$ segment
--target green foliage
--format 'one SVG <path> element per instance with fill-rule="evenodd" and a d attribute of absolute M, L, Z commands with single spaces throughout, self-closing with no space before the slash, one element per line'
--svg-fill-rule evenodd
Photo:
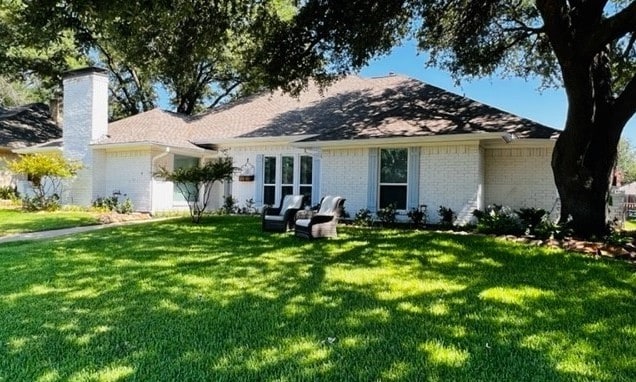
<path fill-rule="evenodd" d="M 473 214 L 478 220 L 476 228 L 478 232 L 487 234 L 506 235 L 519 235 L 524 233 L 525 229 L 518 215 L 513 210 L 508 207 L 495 204 L 487 207 L 485 211 L 478 210 L 474 210 Z"/>
<path fill-rule="evenodd" d="M 97 209 L 108 211 L 114 211 L 120 214 L 130 214 L 134 211 L 134 207 L 131 199 L 127 197 L 122 201 L 120 203 L 118 195 L 114 195 L 110 197 L 99 197 L 93 201 L 92 206 Z"/>
<path fill-rule="evenodd" d="M 237 204 L 238 201 L 231 195 L 228 195 L 223 197 L 223 206 L 219 209 L 219 213 L 222 215 L 228 215 L 237 213 L 239 210 Z"/>
<path fill-rule="evenodd" d="M 23 105 L 41 100 L 33 89 L 31 89 L 16 79 L 11 79 L 0 74 L 0 106 L 10 107 Z"/>
<path fill-rule="evenodd" d="M 535 229 L 537 228 L 542 221 L 544 217 L 548 215 L 547 211 L 543 209 L 531 208 L 521 208 L 515 212 L 519 217 L 523 226 L 527 228 L 530 234 L 534 234 Z"/>
<path fill-rule="evenodd" d="M 396 219 L 396 216 L 397 212 L 395 206 L 391 203 L 386 206 L 386 207 L 379 209 L 376 213 L 377 216 L 381 223 L 386 224 L 391 224 L 395 223 Z"/>
<path fill-rule="evenodd" d="M 25 196 L 23 199 L 23 207 L 29 211 L 41 209 L 46 210 L 58 209 L 60 206 L 59 200 L 63 190 L 63 180 L 75 176 L 82 167 L 81 163 L 74 161 L 70 161 L 63 157 L 61 153 L 52 153 L 50 154 L 28 154 L 8 163 L 8 169 L 14 173 L 26 175 L 30 181 L 34 192 L 34 196 Z"/>
<path fill-rule="evenodd" d="M 456 217 L 455 213 L 451 208 L 443 206 L 439 206 L 438 213 L 439 218 L 440 216 L 440 224 L 443 226 L 452 226 L 454 221 Z"/>
<path fill-rule="evenodd" d="M 16 187 L 8 186 L 0 186 L 0 199 L 11 200 L 15 200 L 19 198 L 19 194 Z"/>
<path fill-rule="evenodd" d="M 618 147 L 617 162 L 617 168 L 622 172 L 624 184 L 629 183 L 636 181 L 636 152 L 630 141 L 626 138 L 622 138 L 619 143 Z"/>
<path fill-rule="evenodd" d="M 118 0 L 104 2 L 100 0 L 87 0 L 56 2 L 45 0 L 32 0 L 21 4 L 11 10 L 12 22 L 8 24 L 19 33 L 29 36 L 25 42 L 25 50 L 35 46 L 56 47 L 62 35 L 67 37 L 73 53 L 83 59 L 107 68 L 111 75 L 111 94 L 115 100 L 114 117 L 134 114 L 151 109 L 156 101 L 155 85 L 160 85 L 167 90 L 177 112 L 192 114 L 239 96 L 250 94 L 261 89 L 263 74 L 255 55 L 274 26 L 289 19 L 294 12 L 293 2 L 288 0 L 266 1 L 242 1 L 224 0 L 212 2 L 181 0 L 143 4 L 144 17 L 139 17 L 140 3 Z"/>
<path fill-rule="evenodd" d="M 233 173 L 236 169 L 233 165 L 232 159 L 228 157 L 223 157 L 208 161 L 205 164 L 188 168 L 179 168 L 169 172 L 165 167 L 161 167 L 154 174 L 154 176 L 174 183 L 183 196 L 188 202 L 189 209 L 192 222 L 199 223 L 203 214 L 207 207 L 213 183 L 217 182 L 230 181 Z"/>
<path fill-rule="evenodd" d="M 415 227 L 420 227 L 426 225 L 427 220 L 426 207 L 427 206 L 423 206 L 423 208 L 414 208 L 410 210 L 407 214 L 411 221 Z"/>
<path fill-rule="evenodd" d="M 59 201 L 59 197 L 56 193 L 52 195 L 48 196 L 35 195 L 31 196 L 26 195 L 22 199 L 22 206 L 23 210 L 32 212 L 35 211 L 56 211 L 60 209 L 61 205 Z"/>
<path fill-rule="evenodd" d="M 566 221 L 565 223 L 556 222 L 553 220 L 546 213 L 541 220 L 541 221 L 533 231 L 534 235 L 538 238 L 545 239 L 550 239 L 550 238 L 559 240 L 563 239 L 572 235 L 573 231 L 570 224 L 570 221 Z"/>
<path fill-rule="evenodd" d="M 354 223 L 356 226 L 369 227 L 372 225 L 373 221 L 373 217 L 371 212 L 369 209 L 363 208 L 365 209 L 360 209 L 355 215 L 354 219 Z"/>

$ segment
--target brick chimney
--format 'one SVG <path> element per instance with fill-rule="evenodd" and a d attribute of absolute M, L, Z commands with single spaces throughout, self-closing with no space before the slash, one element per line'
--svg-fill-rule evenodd
<path fill-rule="evenodd" d="M 94 173 L 93 169 L 94 165 L 93 151 L 89 144 L 107 134 L 108 124 L 108 72 L 104 69 L 92 67 L 66 72 L 63 77 L 63 153 L 68 159 L 81 161 L 84 167 L 71 183 L 64 201 L 66 203 L 89 206 L 93 198 Z"/>

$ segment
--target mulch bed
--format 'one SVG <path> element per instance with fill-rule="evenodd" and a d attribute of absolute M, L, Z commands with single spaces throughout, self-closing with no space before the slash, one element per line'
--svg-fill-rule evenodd
<path fill-rule="evenodd" d="M 503 236 L 505 239 L 517 242 L 562 249 L 581 253 L 599 258 L 603 257 L 617 259 L 626 261 L 636 263 L 636 245 L 632 237 L 632 242 L 621 245 L 590 241 L 573 238 L 568 238 L 561 240 L 550 239 L 546 240 L 542 240 L 530 237 Z"/>

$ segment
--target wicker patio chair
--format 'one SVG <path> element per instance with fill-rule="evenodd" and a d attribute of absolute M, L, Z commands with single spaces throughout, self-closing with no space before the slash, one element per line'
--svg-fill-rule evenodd
<path fill-rule="evenodd" d="M 264 231 L 285 232 L 288 228 L 293 230 L 294 224 L 295 213 L 302 208 L 303 200 L 303 195 L 286 195 L 282 200 L 279 208 L 267 208 L 262 215 L 262 230 Z"/>
<path fill-rule="evenodd" d="M 311 239 L 323 237 L 337 237 L 337 231 L 336 226 L 346 199 L 339 196 L 325 196 L 322 201 L 318 212 L 309 218 L 296 220 L 295 225 L 295 236 Z"/>

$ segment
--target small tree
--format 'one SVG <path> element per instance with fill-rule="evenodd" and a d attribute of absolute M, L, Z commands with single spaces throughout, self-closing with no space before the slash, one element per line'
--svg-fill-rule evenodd
<path fill-rule="evenodd" d="M 619 141 L 618 149 L 617 162 L 617 167 L 622 171 L 623 175 L 623 183 L 630 183 L 636 181 L 636 152 L 634 148 L 629 140 L 624 138 Z"/>
<path fill-rule="evenodd" d="M 232 159 L 228 157 L 224 157 L 219 159 L 207 162 L 203 165 L 189 168 L 180 168 L 173 171 L 168 171 L 165 167 L 161 167 L 154 175 L 167 181 L 173 182 L 179 191 L 184 197 L 188 203 L 191 218 L 193 223 L 199 223 L 202 215 L 206 209 L 213 184 L 218 181 L 230 180 L 233 173 L 236 169 L 233 165 Z"/>
<path fill-rule="evenodd" d="M 56 153 L 52 154 L 31 154 L 23 155 L 18 159 L 9 162 L 7 167 L 14 173 L 26 175 L 31 183 L 34 193 L 34 197 L 23 196 L 23 207 L 30 210 L 55 209 L 60 206 L 58 202 L 63 188 L 63 180 L 73 177 L 82 166 L 80 162 L 70 161 L 63 157 L 61 153 Z"/>

